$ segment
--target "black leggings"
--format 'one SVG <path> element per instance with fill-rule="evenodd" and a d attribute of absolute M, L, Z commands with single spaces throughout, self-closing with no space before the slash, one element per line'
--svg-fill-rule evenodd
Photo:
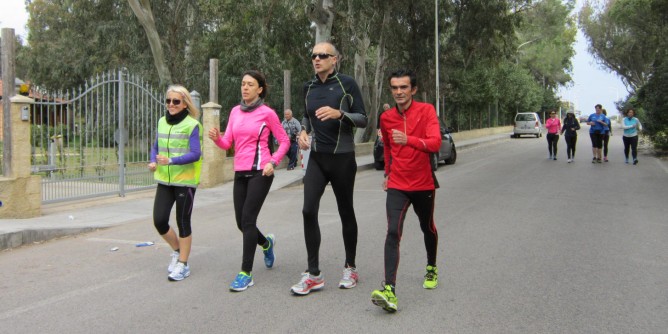
<path fill-rule="evenodd" d="M 625 157 L 628 161 L 629 153 L 629 148 L 631 149 L 632 157 L 634 161 L 637 160 L 637 154 L 638 136 L 628 137 L 623 136 L 624 151 Z"/>
<path fill-rule="evenodd" d="M 354 152 L 338 154 L 321 153 L 311 151 L 309 157 L 306 172 L 303 180 L 304 186 L 304 205 L 302 210 L 304 222 L 304 235 L 306 244 L 308 261 L 308 272 L 314 275 L 319 275 L 319 249 L 321 241 L 321 235 L 319 227 L 318 216 L 320 201 L 326 186 L 330 181 L 336 200 L 339 214 L 342 224 L 342 232 L 346 257 L 345 264 L 354 267 L 355 261 L 358 230 L 353 204 L 353 194 L 355 177 L 357 166 Z"/>
<path fill-rule="evenodd" d="M 169 186 L 158 183 L 154 202 L 153 215 L 154 225 L 160 235 L 165 235 L 169 230 L 169 220 L 172 207 L 176 202 L 176 219 L 180 238 L 185 238 L 191 235 L 191 216 L 196 188 L 181 186 Z"/>
<path fill-rule="evenodd" d="M 269 191 L 274 178 L 274 176 L 263 176 L 261 170 L 258 171 L 239 171 L 235 172 L 233 191 L 233 200 L 235 212 L 235 216 L 238 229 L 243 233 L 243 250 L 241 270 L 249 273 L 252 271 L 254 258 L 257 245 L 263 246 L 267 240 L 257 227 L 257 218 Z"/>
<path fill-rule="evenodd" d="M 564 136 L 565 139 L 567 147 L 567 155 L 568 159 L 574 158 L 576 149 L 577 137 L 578 136 Z"/>
<path fill-rule="evenodd" d="M 420 227 L 424 235 L 424 242 L 427 254 L 427 265 L 436 266 L 436 261 L 438 242 L 438 233 L 434 222 L 433 215 L 435 199 L 435 190 L 421 191 L 402 191 L 394 189 L 387 189 L 386 206 L 388 225 L 384 251 L 385 267 L 385 283 L 394 286 L 396 282 L 396 278 L 400 255 L 399 252 L 399 246 L 403 231 L 403 226 L 408 208 L 412 203 L 414 211 L 418 217 L 420 223 Z"/>
<path fill-rule="evenodd" d="M 556 158 L 557 152 L 557 147 L 559 136 L 558 134 L 550 133 L 548 133 L 546 137 L 547 138 L 549 154 L 555 156 Z"/>
<path fill-rule="evenodd" d="M 608 146 L 610 135 L 609 133 L 605 133 L 601 135 L 602 144 L 603 152 L 603 156 L 606 157 L 607 157 L 608 153 Z"/>

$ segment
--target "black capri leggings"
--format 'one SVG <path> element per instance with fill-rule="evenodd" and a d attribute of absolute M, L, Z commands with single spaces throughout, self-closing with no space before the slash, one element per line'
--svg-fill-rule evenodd
<path fill-rule="evenodd" d="M 238 229 L 243 233 L 243 250 L 241 270 L 250 273 L 253 267 L 254 257 L 257 245 L 264 245 L 267 241 L 266 237 L 261 233 L 257 227 L 257 218 L 273 182 L 274 176 L 263 176 L 261 170 L 254 171 L 239 171 L 235 172 L 233 191 L 233 199 L 235 211 L 235 216 Z"/>
<path fill-rule="evenodd" d="M 179 237 L 184 238 L 190 236 L 192 232 L 191 227 L 191 217 L 196 188 L 181 186 L 169 186 L 158 183 L 154 203 L 153 213 L 154 225 L 160 235 L 166 234 L 169 230 L 169 218 L 172 207 L 176 202 L 176 219 L 179 232 Z"/>
<path fill-rule="evenodd" d="M 353 204 L 353 191 L 357 166 L 354 152 L 337 154 L 322 153 L 310 151 L 306 173 L 303 180 L 304 186 L 304 205 L 302 210 L 304 222 L 304 231 L 308 260 L 308 272 L 314 275 L 319 275 L 319 249 L 321 241 L 321 235 L 319 227 L 318 216 L 320 201 L 326 186 L 330 181 L 336 200 L 339 214 L 342 224 L 342 231 L 346 257 L 346 264 L 355 267 L 355 261 L 358 229 Z"/>
<path fill-rule="evenodd" d="M 593 148 L 598 148 L 598 149 L 602 148 L 602 134 L 598 133 L 590 133 L 590 136 Z"/>

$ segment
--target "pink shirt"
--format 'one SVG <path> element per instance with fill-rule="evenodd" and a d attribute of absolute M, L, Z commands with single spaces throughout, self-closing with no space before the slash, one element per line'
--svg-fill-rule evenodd
<path fill-rule="evenodd" d="M 219 147 L 225 150 L 229 149 L 233 144 L 235 149 L 234 166 L 234 171 L 239 171 L 262 170 L 266 164 L 272 161 L 278 164 L 289 149 L 290 144 L 288 136 L 283 128 L 275 111 L 265 105 L 262 105 L 256 109 L 250 112 L 245 112 L 241 110 L 239 104 L 232 109 L 225 133 L 214 142 Z M 271 155 L 268 145 L 269 135 L 271 132 L 279 143 L 279 148 Z M 255 168 L 252 167 L 256 161 L 259 162 Z"/>
<path fill-rule="evenodd" d="M 549 117 L 551 118 L 548 118 L 545 124 L 545 126 L 548 131 L 548 133 L 557 134 L 558 134 L 561 129 L 561 124 L 560 119 L 555 117 L 555 118 Z"/>

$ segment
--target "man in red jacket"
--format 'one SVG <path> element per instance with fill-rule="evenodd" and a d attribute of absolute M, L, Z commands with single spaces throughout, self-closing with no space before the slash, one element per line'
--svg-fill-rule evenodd
<path fill-rule="evenodd" d="M 408 70 L 397 70 L 390 75 L 389 81 L 392 95 L 396 103 L 395 107 L 386 111 L 381 115 L 380 124 L 384 145 L 385 165 L 385 177 L 382 188 L 387 192 L 386 206 L 388 225 L 384 251 L 385 279 L 383 290 L 372 291 L 372 302 L 389 312 L 395 312 L 397 308 L 397 298 L 395 292 L 396 275 L 399 261 L 399 244 L 402 234 L 405 216 L 411 203 L 419 219 L 427 252 L 427 265 L 423 285 L 424 289 L 433 289 L 438 286 L 436 260 L 438 237 L 433 215 L 437 183 L 431 167 L 430 154 L 438 151 L 441 143 L 439 124 L 435 110 L 431 104 L 414 101 L 413 97 L 417 91 L 415 72 Z"/>

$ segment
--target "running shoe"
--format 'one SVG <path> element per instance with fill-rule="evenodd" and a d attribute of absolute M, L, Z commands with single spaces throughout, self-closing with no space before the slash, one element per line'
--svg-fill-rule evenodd
<path fill-rule="evenodd" d="M 594 157 L 592 161 L 592 163 L 596 163 L 596 158 Z"/>
<path fill-rule="evenodd" d="M 638 164 L 638 160 L 636 159 L 633 160 L 633 165 L 637 165 Z"/>
<path fill-rule="evenodd" d="M 596 162 L 598 163 L 602 163 L 602 160 L 599 158 L 597 158 Z"/>
<path fill-rule="evenodd" d="M 343 276 L 339 283 L 339 288 L 344 289 L 350 289 L 356 287 L 357 283 L 359 279 L 359 275 L 358 272 L 355 267 L 346 267 L 343 271 Z"/>
<path fill-rule="evenodd" d="M 263 248 L 264 257 L 264 261 L 266 268 L 271 269 L 273 266 L 275 259 L 274 248 L 276 240 L 274 235 L 273 234 L 269 234 L 265 237 L 269 242 L 269 246 L 265 249 Z"/>
<path fill-rule="evenodd" d="M 298 295 L 305 295 L 309 294 L 312 290 L 315 291 L 319 290 L 323 288 L 325 283 L 324 278 L 322 273 L 317 276 L 312 275 L 307 272 L 303 272 L 301 278 L 299 282 L 291 287 L 291 293 Z"/>
<path fill-rule="evenodd" d="M 571 163 L 572 161 L 573 160 L 569 159 L 568 158 L 567 163 Z"/>
<path fill-rule="evenodd" d="M 608 158 L 606 157 L 604 157 L 604 162 L 608 162 Z"/>
<path fill-rule="evenodd" d="M 557 161 L 555 160 L 557 160 L 556 154 L 553 158 L 553 160 Z"/>
<path fill-rule="evenodd" d="M 171 273 L 174 269 L 179 259 L 179 252 L 173 251 L 171 255 L 171 259 L 170 263 L 168 267 L 168 273 Z"/>
<path fill-rule="evenodd" d="M 386 311 L 392 313 L 397 311 L 397 306 L 398 302 L 397 298 L 390 285 L 385 285 L 383 290 L 374 290 L 371 295 L 371 300 L 373 304 L 378 306 L 382 308 Z"/>
<path fill-rule="evenodd" d="M 235 278 L 235 279 L 230 285 L 230 289 L 231 291 L 240 292 L 245 290 L 249 287 L 253 286 L 254 284 L 253 280 L 252 275 L 247 274 L 244 272 L 239 272 L 239 273 Z"/>
<path fill-rule="evenodd" d="M 168 275 L 168 280 L 171 281 L 180 281 L 190 276 L 190 270 L 188 265 L 187 265 L 182 262 L 177 262 L 177 263 L 174 267 L 173 271 Z"/>
<path fill-rule="evenodd" d="M 629 164 L 629 160 L 627 157 L 625 160 L 626 165 L 627 164 Z"/>
<path fill-rule="evenodd" d="M 434 289 L 438 287 L 438 268 L 435 266 L 428 265 L 426 268 L 426 272 L 425 279 L 423 284 L 423 288 L 428 289 Z"/>

